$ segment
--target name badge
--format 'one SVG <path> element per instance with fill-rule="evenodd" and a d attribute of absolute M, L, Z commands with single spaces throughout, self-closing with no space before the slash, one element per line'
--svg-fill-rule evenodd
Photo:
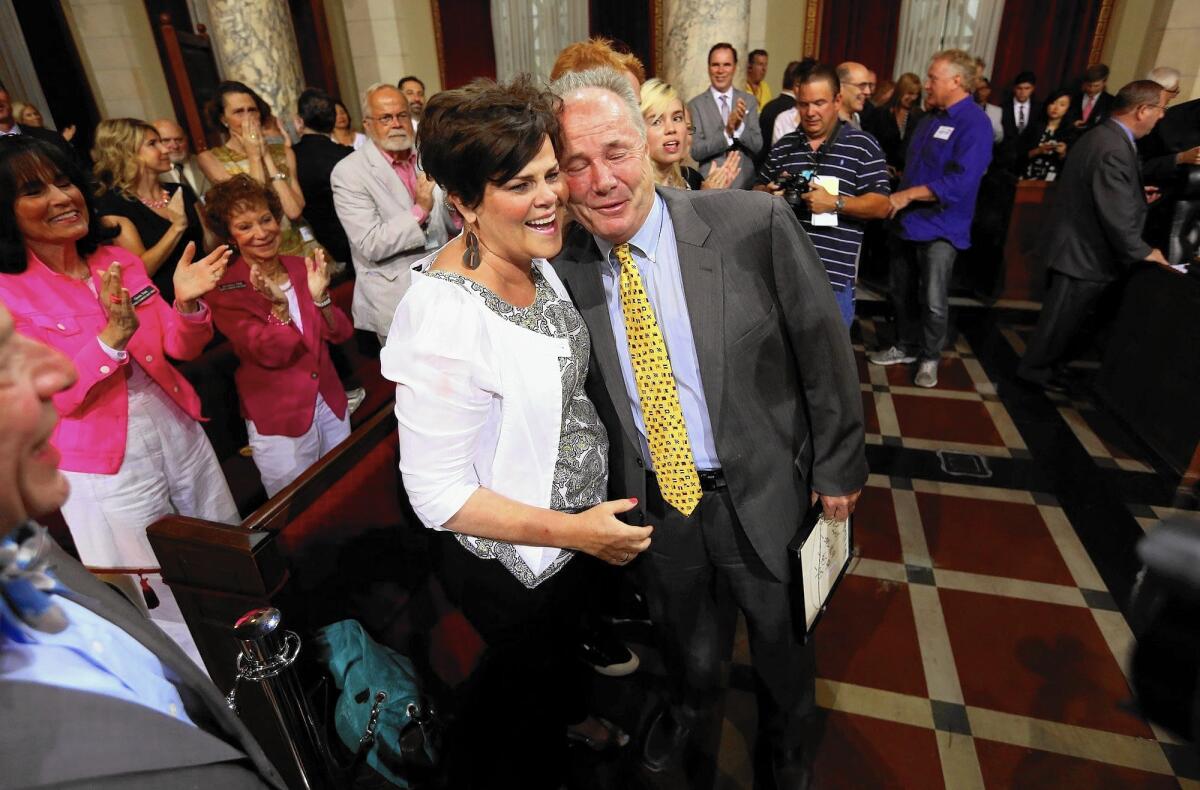
<path fill-rule="evenodd" d="M 951 136 L 954 130 L 954 127 L 946 126 L 943 125 L 938 128 L 933 135 L 935 139 L 944 140 L 948 140 Z"/>
<path fill-rule="evenodd" d="M 157 293 L 157 291 L 155 287 L 148 285 L 131 297 L 131 302 L 134 307 L 137 307 L 144 303 Z"/>
<path fill-rule="evenodd" d="M 243 289 L 247 287 L 247 284 L 243 281 L 235 281 L 228 283 L 222 284 L 218 286 L 218 291 L 222 292 Z"/>

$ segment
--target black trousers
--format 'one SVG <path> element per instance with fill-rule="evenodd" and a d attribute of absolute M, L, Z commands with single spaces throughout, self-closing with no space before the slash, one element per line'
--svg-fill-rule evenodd
<path fill-rule="evenodd" d="M 801 748 L 810 714 L 815 711 L 814 666 L 811 638 L 806 646 L 794 636 L 787 582 L 780 581 L 767 569 L 746 536 L 726 488 L 708 492 L 688 518 L 663 501 L 654 476 L 648 475 L 647 514 L 654 531 L 650 548 L 635 561 L 663 653 L 670 685 L 668 691 L 672 714 L 680 723 L 691 726 L 721 693 L 721 659 L 730 645 L 721 643 L 716 594 L 718 580 L 725 581 L 747 622 L 752 657 L 757 681 L 760 736 L 772 750 Z"/>
<path fill-rule="evenodd" d="M 577 554 L 554 576 L 529 590 L 496 560 L 478 558 L 460 545 L 452 532 L 440 533 L 439 577 L 449 596 L 488 644 L 479 666 L 456 693 L 459 703 L 455 722 L 446 735 L 446 763 L 452 788 L 560 788 L 567 773 L 566 725 L 585 719 L 586 670 L 574 653 L 579 615 L 592 567 L 588 556 Z"/>
<path fill-rule="evenodd" d="M 1089 313 L 1112 283 L 1082 280 L 1051 270 L 1049 285 L 1035 331 L 1018 368 L 1018 375 L 1023 379 L 1044 384 L 1054 376 L 1059 366 L 1065 364 L 1067 352 Z"/>

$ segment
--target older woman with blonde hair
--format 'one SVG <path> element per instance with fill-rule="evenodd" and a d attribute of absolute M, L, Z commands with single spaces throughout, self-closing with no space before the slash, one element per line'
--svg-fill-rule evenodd
<path fill-rule="evenodd" d="M 670 84 L 653 77 L 643 85 L 640 94 L 640 108 L 646 125 L 648 154 L 654 166 L 654 179 L 657 185 L 690 190 L 727 188 L 737 174 L 741 155 L 738 151 L 730 154 L 722 165 L 714 167 L 706 180 L 695 168 L 680 163 L 689 156 L 691 141 L 691 126 L 686 109 L 679 94 Z"/>
<path fill-rule="evenodd" d="M 189 243 L 193 243 L 197 251 L 203 250 L 204 234 L 196 206 L 198 198 L 187 184 L 159 182 L 159 176 L 172 168 L 170 158 L 158 132 L 152 125 L 138 119 L 118 118 L 103 120 L 97 127 L 92 154 L 97 185 L 96 208 L 100 216 L 117 218 L 122 230 L 114 242 L 140 258 L 163 298 L 170 304 L 174 297 L 173 278 L 175 267 Z"/>

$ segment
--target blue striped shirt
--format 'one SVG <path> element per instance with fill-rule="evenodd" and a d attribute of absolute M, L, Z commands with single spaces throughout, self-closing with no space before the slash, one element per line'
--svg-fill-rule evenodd
<path fill-rule="evenodd" d="M 802 128 L 783 136 L 773 147 L 759 172 L 758 183 L 764 184 L 776 180 L 785 171 L 792 175 L 810 171 L 811 175 L 836 176 L 839 180 L 839 194 L 848 198 L 873 193 L 889 195 L 890 189 L 884 154 L 874 137 L 843 122 L 839 124 L 837 136 L 831 146 L 822 146 L 823 152 L 813 150 Z M 834 291 L 841 291 L 853 286 L 866 221 L 841 214 L 835 227 L 813 226 L 810 212 L 803 205 L 796 213 L 825 267 Z"/>

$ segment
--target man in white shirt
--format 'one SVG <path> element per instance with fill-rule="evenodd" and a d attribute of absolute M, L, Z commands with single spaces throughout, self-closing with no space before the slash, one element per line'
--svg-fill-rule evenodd
<path fill-rule="evenodd" d="M 422 117 L 425 100 L 425 86 L 422 80 L 414 75 L 410 75 L 399 79 L 398 86 L 408 100 L 410 116 L 414 133 L 416 132 Z"/>
<path fill-rule="evenodd" d="M 735 149 L 742 152 L 738 173 L 729 188 L 742 189 L 751 187 L 755 173 L 754 163 L 763 144 L 756 101 L 752 95 L 734 88 L 733 81 L 736 72 L 737 52 L 731 44 L 722 42 L 714 45 L 709 52 L 708 65 L 711 87 L 687 103 L 695 130 L 691 153 L 698 163 L 702 174 L 706 177 L 713 166 L 723 164 L 727 155 Z"/>
<path fill-rule="evenodd" d="M 159 176 L 159 180 L 165 183 L 179 183 L 188 185 L 202 203 L 211 184 L 199 166 L 195 157 L 189 152 L 189 139 L 180 125 L 171 119 L 160 119 L 153 122 L 172 165 L 171 169 Z"/>

